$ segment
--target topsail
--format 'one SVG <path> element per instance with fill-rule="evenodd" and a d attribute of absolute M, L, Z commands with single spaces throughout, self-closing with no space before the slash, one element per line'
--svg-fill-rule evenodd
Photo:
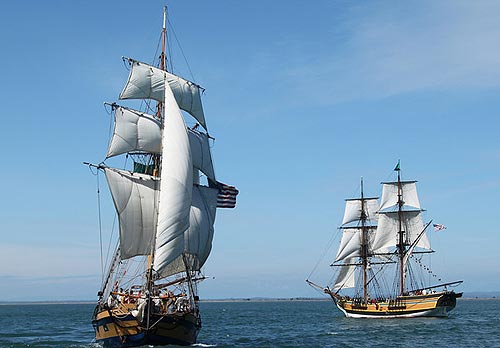
<path fill-rule="evenodd" d="M 165 99 L 164 92 L 166 90 L 165 81 L 166 81 L 172 92 L 176 102 L 179 108 L 189 113 L 207 130 L 200 94 L 201 87 L 190 81 L 184 79 L 168 72 L 135 60 L 129 59 L 131 66 L 130 74 L 126 85 L 120 95 L 120 99 L 152 99 L 162 103 Z"/>
<path fill-rule="evenodd" d="M 115 121 L 114 133 L 109 145 L 107 154 L 107 158 L 131 152 L 141 152 L 161 154 L 161 128 L 160 121 L 153 116 L 128 108 L 113 105 L 114 109 Z"/>
<path fill-rule="evenodd" d="M 154 116 L 131 109 L 120 106 L 115 106 L 115 124 L 114 133 L 110 142 L 107 157 L 111 157 L 127 153 L 142 152 L 147 152 L 155 154 L 161 154 L 162 144 L 162 132 L 160 122 Z M 216 181 L 215 176 L 210 148 L 209 137 L 206 133 L 193 129 L 187 128 L 188 136 L 191 152 L 193 167 L 201 171 L 212 181 Z"/>

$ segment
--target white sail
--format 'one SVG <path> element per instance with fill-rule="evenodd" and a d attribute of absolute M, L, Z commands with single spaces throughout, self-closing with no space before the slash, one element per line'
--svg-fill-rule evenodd
<path fill-rule="evenodd" d="M 398 243 L 399 222 L 398 217 L 398 212 L 391 212 L 387 213 L 379 213 L 378 226 L 372 244 L 372 249 L 374 253 L 386 253 L 390 248 L 395 247 Z M 421 211 L 404 211 L 402 214 L 402 228 L 405 233 L 405 242 L 411 244 L 423 230 L 424 226 Z M 431 249 L 429 241 L 425 234 L 418 242 L 415 247 L 417 247 L 429 250 Z"/>
<path fill-rule="evenodd" d="M 192 270 L 200 270 L 209 256 L 212 247 L 212 243 L 214 232 L 214 226 L 217 204 L 218 189 L 195 185 L 193 189 L 192 204 L 190 214 L 190 226 L 188 230 L 185 234 L 185 253 L 189 255 L 190 263 L 189 268 Z"/>
<path fill-rule="evenodd" d="M 356 260 L 350 258 L 350 260 L 346 260 L 345 265 L 340 266 L 341 268 L 339 273 L 333 286 L 333 289 L 336 290 L 347 288 L 355 288 L 355 268 L 356 266 L 352 263 Z"/>
<path fill-rule="evenodd" d="M 182 263 L 171 264 L 184 253 L 184 233 L 188 230 L 191 207 L 193 180 L 193 169 L 190 146 L 185 124 L 172 92 L 167 83 L 165 87 L 165 122 L 162 140 L 162 164 L 158 224 L 156 234 L 156 252 L 154 260 L 154 268 L 156 272 L 156 276 L 161 278 L 186 270 Z"/>
<path fill-rule="evenodd" d="M 354 228 L 347 228 L 342 230 L 343 232 L 339 249 L 335 261 L 339 261 L 344 260 L 348 258 L 358 257 L 360 256 L 361 240 L 361 230 Z"/>
<path fill-rule="evenodd" d="M 407 269 L 406 265 L 408 264 L 408 261 L 412 254 L 415 248 L 419 244 L 421 239 L 425 237 L 426 238 L 427 237 L 425 232 L 424 231 L 420 231 L 422 232 L 418 235 L 417 235 L 415 239 L 410 246 L 410 247 L 405 254 L 403 258 L 403 269 L 405 270 Z M 430 223 L 424 227 L 424 229 L 427 228 Z"/>
<path fill-rule="evenodd" d="M 166 276 L 184 271 L 187 267 L 191 270 L 200 270 L 206 261 L 211 251 L 214 232 L 214 226 L 217 204 L 218 189 L 215 189 L 203 186 L 194 185 L 192 193 L 192 202 L 189 220 L 190 225 L 188 229 L 183 235 L 183 251 L 176 257 L 169 261 L 169 264 L 163 269 L 162 274 Z M 176 243 L 180 243 L 180 238 Z"/>
<path fill-rule="evenodd" d="M 144 63 L 129 59 L 132 65 L 127 83 L 120 95 L 119 99 L 153 99 L 160 102 L 164 102 L 165 79 L 174 96 L 179 108 L 189 113 L 206 129 L 206 124 L 200 94 L 200 87 L 194 83 L 170 73 Z"/>
<path fill-rule="evenodd" d="M 381 211 L 387 208 L 392 207 L 398 203 L 398 182 L 389 182 L 387 183 L 383 183 L 382 193 L 380 207 Z M 416 185 L 416 181 L 403 181 L 401 183 L 402 199 L 405 205 L 413 207 L 419 209 L 421 208 L 417 192 Z"/>
<path fill-rule="evenodd" d="M 138 151 L 159 154 L 161 151 L 161 131 L 160 122 L 154 116 L 119 106 L 115 110 L 115 123 L 114 132 L 108 148 L 107 158 L 130 152 Z"/>
<path fill-rule="evenodd" d="M 361 213 L 362 209 L 361 205 L 362 201 L 361 199 L 346 200 L 346 202 L 344 217 L 342 223 L 343 225 L 352 222 L 356 221 L 361 220 Z M 377 215 L 376 213 L 379 209 L 378 200 L 375 198 L 371 199 L 364 199 L 364 209 L 368 220 L 372 221 L 376 221 Z"/>
<path fill-rule="evenodd" d="M 361 227 L 355 227 L 349 228 L 342 228 L 343 232 L 340 244 L 335 261 L 338 262 L 344 260 L 361 256 L 361 237 L 362 231 Z M 376 226 L 366 226 L 365 229 L 366 236 L 366 240 L 369 247 L 370 242 L 373 238 L 374 232 Z"/>
<path fill-rule="evenodd" d="M 215 176 L 211 154 L 209 140 L 208 136 L 206 133 L 195 131 L 197 130 L 188 129 L 188 133 L 192 156 L 193 162 L 193 166 L 197 169 L 201 171 L 209 178 L 213 181 L 216 181 Z"/>
<path fill-rule="evenodd" d="M 139 151 L 157 154 L 161 153 L 161 137 L 162 133 L 159 121 L 154 116 L 119 106 L 115 112 L 115 127 L 113 136 L 108 149 L 107 158 L 130 152 L 134 152 Z M 192 157 L 193 165 L 196 169 L 200 170 L 213 181 L 216 181 L 210 149 L 209 139 L 208 134 L 187 128 Z"/>
<path fill-rule="evenodd" d="M 159 184 L 158 179 L 148 175 L 135 173 L 109 168 L 105 168 L 105 173 L 113 199 L 115 207 L 119 217 L 120 235 L 120 251 L 122 259 L 127 259 L 134 256 L 141 255 L 145 255 L 151 253 L 151 246 L 154 239 L 157 214 L 157 207 L 156 203 L 158 199 L 157 192 Z"/>
<path fill-rule="evenodd" d="M 119 106 L 115 112 L 115 127 L 113 136 L 108 149 L 107 158 L 130 152 L 134 152 L 139 151 L 157 154 L 161 153 L 161 137 L 162 133 L 159 121 L 151 115 Z M 210 149 L 209 139 L 208 134 L 187 128 L 192 156 L 193 165 L 196 169 L 200 170 L 213 181 L 216 181 Z"/>

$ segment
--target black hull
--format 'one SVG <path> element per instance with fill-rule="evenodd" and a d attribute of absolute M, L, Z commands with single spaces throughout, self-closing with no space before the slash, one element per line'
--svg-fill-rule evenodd
<path fill-rule="evenodd" d="M 135 317 L 131 314 L 123 315 L 118 315 L 108 310 L 97 312 L 92 323 L 95 330 L 95 339 L 97 343 L 101 343 L 105 348 L 117 348 L 134 347 L 146 345 L 153 345 L 158 346 L 171 345 L 188 346 L 196 343 L 197 336 L 201 328 L 201 318 L 193 313 L 178 313 L 159 315 L 152 315 L 149 319 L 150 329 L 143 327 L 146 323 L 139 323 Z"/>
<path fill-rule="evenodd" d="M 197 337 L 201 327 L 201 319 L 190 313 L 182 315 L 171 315 L 157 316 L 153 315 L 149 320 L 153 323 L 157 323 L 150 329 L 146 331 L 145 344 L 154 345 L 174 345 L 187 346 L 196 343 Z"/>

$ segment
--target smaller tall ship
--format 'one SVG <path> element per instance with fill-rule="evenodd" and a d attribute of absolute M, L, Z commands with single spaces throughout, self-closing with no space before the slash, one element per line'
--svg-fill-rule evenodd
<path fill-rule="evenodd" d="M 201 102 L 202 87 L 167 70 L 166 49 L 166 11 L 165 7 L 161 40 L 162 51 L 158 63 L 151 65 L 128 58 L 123 59 L 130 69 L 128 80 L 119 99 L 139 99 L 145 111 L 112 103 L 105 103 L 114 117 L 114 129 L 105 160 L 123 158 L 124 166 L 120 168 L 102 162 L 98 164 L 87 163 L 97 177 L 104 172 L 118 217 L 119 233 L 115 243 L 110 242 L 110 255 L 100 288 L 92 322 L 95 332 L 95 341 L 106 347 L 130 347 L 148 345 L 193 345 L 202 326 L 197 284 L 205 278 L 201 270 L 211 251 L 216 212 L 216 208 L 235 208 L 237 189 L 216 180 L 211 153 L 212 137 L 208 134 L 206 121 Z M 101 244 L 101 259 L 104 248 Z"/>
<path fill-rule="evenodd" d="M 446 317 L 456 305 L 456 299 L 463 295 L 450 289 L 463 281 L 442 282 L 425 263 L 424 257 L 434 252 L 431 247 L 427 233 L 431 226 L 436 230 L 446 228 L 441 224 L 423 223 L 423 211 L 417 194 L 416 181 L 402 181 L 399 161 L 394 170 L 397 174 L 397 180 L 390 182 L 382 182 L 382 198 L 364 196 L 362 179 L 360 197 L 346 200 L 346 205 L 341 227 L 341 241 L 334 262 L 330 265 L 335 271 L 332 284 L 324 288 L 307 279 L 308 284 L 328 294 L 345 316 L 355 318 L 401 318 L 431 316 L 429 317 Z"/>

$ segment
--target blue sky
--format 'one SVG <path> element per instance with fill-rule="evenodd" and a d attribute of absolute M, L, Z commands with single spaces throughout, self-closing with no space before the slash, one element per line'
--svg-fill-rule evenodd
<path fill-rule="evenodd" d="M 400 158 L 404 179 L 419 179 L 419 195 L 428 217 L 449 227 L 430 236 L 436 251 L 432 269 L 446 280 L 464 279 L 463 291 L 491 291 L 500 289 L 499 233 L 495 221 L 500 184 L 500 153 L 498 112 L 500 105 L 500 51 L 498 47 L 500 3 L 493 1 L 325 1 L 179 1 L 168 1 L 171 22 L 197 82 L 207 89 L 203 101 L 210 133 L 217 138 L 213 154 L 218 178 L 239 188 L 238 209 L 218 211 L 213 251 L 204 271 L 212 278 L 201 285 L 202 298 L 317 296 L 304 282 L 342 220 L 344 199 L 357 193 L 360 176 L 364 177 L 366 194 L 379 195 L 381 181 L 391 179 L 396 161 Z M 128 75 L 120 56 L 150 62 L 154 59 L 161 28 L 163 2 L 48 1 L 40 2 L 7 2 L 0 13 L 2 129 L 0 144 L 4 152 L 0 174 L 3 198 L 0 202 L 0 300 L 61 300 L 94 299 L 100 277 L 96 179 L 81 162 L 99 162 L 104 158 L 111 122 L 101 103 L 116 100 Z M 112 202 L 104 202 L 103 228 L 112 226 Z M 329 280 L 328 257 L 320 264 L 315 281 Z M 173 61 L 177 73 L 192 79 L 179 53 Z M 107 195 L 102 177 L 103 196 Z"/>

